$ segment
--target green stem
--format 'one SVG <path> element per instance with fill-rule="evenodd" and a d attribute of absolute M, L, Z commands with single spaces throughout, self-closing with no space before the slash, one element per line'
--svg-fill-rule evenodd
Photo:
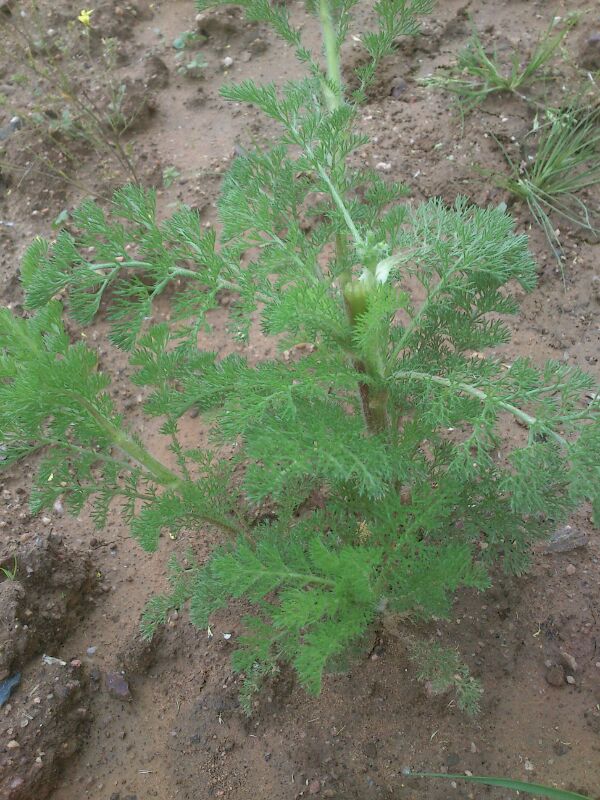
<path fill-rule="evenodd" d="M 145 449 L 123 431 L 118 428 L 106 417 L 86 398 L 80 395 L 76 395 L 77 400 L 106 434 L 116 447 L 145 469 L 156 482 L 168 488 L 181 490 L 185 482 L 155 458 Z"/>
<path fill-rule="evenodd" d="M 342 80 L 338 45 L 329 3 L 329 0 L 320 0 L 320 18 L 323 34 L 324 45 L 327 63 L 327 75 L 329 82 L 334 88 L 333 91 L 328 85 L 324 85 L 324 93 L 326 102 L 331 113 L 336 110 L 342 105 Z"/>
<path fill-rule="evenodd" d="M 485 402 L 490 399 L 490 395 L 478 388 L 472 385 L 458 381 L 452 381 L 449 379 L 439 376 L 412 370 L 405 370 L 394 373 L 393 378 L 407 378 L 415 380 L 420 380 L 455 389 Z M 498 407 L 508 412 L 531 428 L 538 423 L 538 418 L 528 414 L 516 406 L 503 400 L 495 399 Z M 544 431 L 557 441 L 562 446 L 568 446 L 567 440 L 559 434 L 552 430 Z"/>

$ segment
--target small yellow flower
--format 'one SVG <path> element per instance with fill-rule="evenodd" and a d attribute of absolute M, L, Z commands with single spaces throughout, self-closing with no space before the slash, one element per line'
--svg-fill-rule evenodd
<path fill-rule="evenodd" d="M 79 14 L 77 18 L 80 23 L 86 27 L 90 28 L 91 24 L 91 16 L 93 13 L 93 9 L 85 10 L 87 9 L 82 9 Z"/>

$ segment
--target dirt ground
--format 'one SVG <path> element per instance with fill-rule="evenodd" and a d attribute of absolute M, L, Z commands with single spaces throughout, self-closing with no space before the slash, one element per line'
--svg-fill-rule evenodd
<path fill-rule="evenodd" d="M 166 539 L 156 555 L 143 554 L 114 515 L 105 530 L 97 532 L 88 516 L 70 519 L 60 509 L 33 519 L 28 512 L 29 467 L 0 472 L 0 565 L 9 569 L 15 556 L 27 566 L 15 579 L 0 581 L 0 680 L 19 669 L 22 681 L 0 712 L 0 799 L 203 800 L 210 798 L 289 800 L 310 795 L 350 800 L 428 800 L 514 797 L 507 791 L 419 781 L 406 775 L 407 769 L 508 776 L 563 787 L 600 799 L 600 537 L 592 528 L 587 507 L 570 521 L 579 547 L 538 549 L 531 572 L 520 579 L 495 576 L 494 587 L 484 595 L 465 592 L 458 597 L 454 620 L 423 628 L 422 633 L 456 645 L 485 690 L 480 715 L 471 719 L 461 714 L 446 697 L 428 697 L 393 629 L 376 632 L 372 651 L 345 673 L 328 677 L 321 698 L 308 698 L 285 671 L 262 697 L 249 720 L 239 710 L 229 651 L 242 626 L 235 608 L 215 621 L 212 638 L 191 626 L 185 612 L 174 613 L 164 631 L 148 646 L 138 636 L 140 614 L 147 599 L 164 587 L 167 556 L 192 545 L 200 558 L 213 547 L 212 533 L 191 530 L 177 542 Z M 236 9 L 197 16 L 192 0 L 105 0 L 91 5 L 94 35 L 118 37 L 117 76 L 143 91 L 143 111 L 124 139 L 142 183 L 157 186 L 160 206 L 165 213 L 181 200 L 199 209 L 206 224 L 215 223 L 219 180 L 238 149 L 268 141 L 276 132 L 256 111 L 223 102 L 217 91 L 226 79 L 288 80 L 301 73 L 287 49 L 266 30 L 244 23 Z M 493 100 L 461 122 L 448 97 L 419 85 L 417 79 L 452 61 L 469 37 L 469 16 L 502 56 L 528 51 L 555 16 L 587 11 L 566 39 L 566 50 L 555 64 L 560 92 L 584 61 L 590 83 L 600 75 L 589 51 L 590 33 L 600 31 L 600 15 L 587 2 L 538 0 L 441 0 L 418 38 L 405 41 L 387 62 L 363 110 L 362 126 L 372 139 L 360 156 L 411 187 L 413 202 L 436 195 L 451 203 L 460 193 L 483 205 L 511 200 L 481 170 L 507 172 L 496 137 L 514 154 L 532 121 L 522 103 L 508 96 Z M 14 23 L 29 25 L 30 1 L 0 0 L 0 135 L 4 140 L 0 178 L 0 297 L 19 310 L 18 264 L 23 251 L 35 235 L 53 236 L 56 216 L 90 194 L 102 198 L 128 178 L 126 172 L 89 143 L 80 143 L 68 183 L 35 167 L 26 144 L 57 158 L 54 147 L 9 124 L 41 104 L 35 84 L 22 81 Z M 562 273 L 526 209 L 517 204 L 511 208 L 521 230 L 527 230 L 539 268 L 539 287 L 524 300 L 504 357 L 561 358 L 600 377 L 600 274 L 598 242 L 560 225 L 565 257 Z M 125 358 L 109 346 L 102 318 L 87 334 L 101 350 L 103 368 L 114 375 L 113 395 L 156 454 L 168 458 L 165 442 L 140 412 L 141 399 L 128 381 Z M 82 37 L 75 21 L 81 5 L 70 0 L 40 0 L 40 14 L 47 28 Z M 207 38 L 195 48 L 208 62 L 200 77 L 179 74 L 174 39 L 195 28 Z M 76 72 L 92 91 L 100 76 L 92 53 L 74 52 Z M 225 353 L 235 349 L 224 329 L 224 313 L 214 312 L 210 348 Z M 313 45 L 316 33 L 299 1 L 287 3 Z M 194 417 L 183 419 L 184 441 L 195 442 L 205 434 Z M 253 360 L 273 355 L 272 346 L 254 337 L 248 347 Z M 360 61 L 360 42 L 351 40 L 345 55 L 348 66 Z M 368 24 L 370 2 L 359 5 L 359 25 Z M 65 662 L 46 664 L 44 653 Z"/>

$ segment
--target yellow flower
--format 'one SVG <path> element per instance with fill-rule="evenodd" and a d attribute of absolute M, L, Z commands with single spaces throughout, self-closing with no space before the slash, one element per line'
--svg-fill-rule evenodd
<path fill-rule="evenodd" d="M 90 27 L 91 23 L 91 16 L 93 13 L 92 9 L 87 10 L 83 8 L 77 18 L 80 23 L 86 27 Z"/>

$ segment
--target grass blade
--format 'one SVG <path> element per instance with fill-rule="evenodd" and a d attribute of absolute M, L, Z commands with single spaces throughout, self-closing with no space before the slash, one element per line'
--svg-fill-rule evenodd
<path fill-rule="evenodd" d="M 575 793 L 538 784 L 529 783 L 517 780 L 496 777 L 476 776 L 468 776 L 459 774 L 423 773 L 414 773 L 416 777 L 451 779 L 515 790 L 531 794 L 535 794 L 550 800 L 591 800 L 591 798 Z"/>

